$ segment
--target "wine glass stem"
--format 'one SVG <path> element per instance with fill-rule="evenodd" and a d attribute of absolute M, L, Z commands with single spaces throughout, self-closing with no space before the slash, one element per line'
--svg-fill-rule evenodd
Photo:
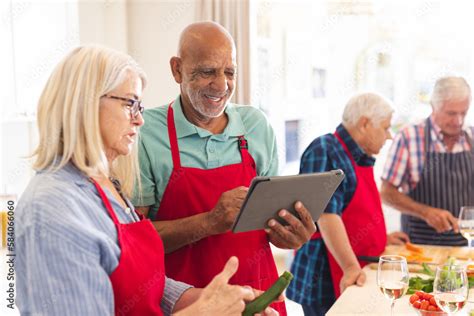
<path fill-rule="evenodd" d="M 468 240 L 468 263 L 470 264 L 472 261 L 470 253 L 471 253 L 472 247 L 472 241 L 474 240 L 470 239 L 466 239 Z"/>
<path fill-rule="evenodd" d="M 392 300 L 391 305 L 391 316 L 393 316 L 393 311 L 395 303 L 395 300 Z"/>

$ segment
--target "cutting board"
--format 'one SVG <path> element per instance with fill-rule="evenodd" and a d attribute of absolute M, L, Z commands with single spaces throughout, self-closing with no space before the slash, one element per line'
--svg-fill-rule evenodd
<path fill-rule="evenodd" d="M 433 263 L 439 265 L 445 263 L 449 257 L 454 257 L 461 261 L 466 261 L 470 258 L 474 261 L 474 249 L 469 252 L 469 248 L 465 247 L 434 246 L 430 245 L 416 245 L 423 249 L 423 255 L 432 259 L 431 261 L 426 261 L 429 263 Z M 411 252 L 403 245 L 388 245 L 383 254 L 386 255 L 399 255 L 406 256 Z M 421 264 L 409 264 L 409 272 L 421 272 L 422 268 Z M 377 269 L 377 263 L 369 265 L 373 269 Z"/>

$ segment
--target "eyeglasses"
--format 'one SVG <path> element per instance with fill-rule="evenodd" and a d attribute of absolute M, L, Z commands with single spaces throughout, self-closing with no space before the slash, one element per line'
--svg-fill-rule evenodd
<path fill-rule="evenodd" d="M 123 101 L 128 103 L 126 105 L 130 112 L 131 118 L 132 119 L 138 118 L 137 117 L 139 113 L 141 113 L 140 114 L 144 112 L 144 106 L 141 105 L 141 101 L 132 99 L 115 96 L 106 94 L 101 97 L 104 97 L 112 99 L 119 100 Z"/>

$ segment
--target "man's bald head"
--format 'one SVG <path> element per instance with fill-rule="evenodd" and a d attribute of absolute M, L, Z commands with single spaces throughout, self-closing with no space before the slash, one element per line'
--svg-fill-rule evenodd
<path fill-rule="evenodd" d="M 226 49 L 230 47 L 232 51 L 233 58 L 235 58 L 236 50 L 234 40 L 228 31 L 218 23 L 210 21 L 200 22 L 191 24 L 182 31 L 178 47 L 178 57 L 185 58 L 190 54 L 199 53 L 204 49 Z"/>
<path fill-rule="evenodd" d="M 180 84 L 181 98 L 184 113 L 192 123 L 216 121 L 223 123 L 226 118 L 224 111 L 227 104 L 231 98 L 235 89 L 236 73 L 236 51 L 234 42 L 229 32 L 220 25 L 214 22 L 198 22 L 190 25 L 183 30 L 179 43 L 178 54 L 170 59 L 171 69 L 176 82 Z"/>

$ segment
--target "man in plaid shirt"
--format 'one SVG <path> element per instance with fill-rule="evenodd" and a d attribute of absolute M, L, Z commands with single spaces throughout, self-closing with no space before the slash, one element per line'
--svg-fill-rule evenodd
<path fill-rule="evenodd" d="M 301 304 L 306 315 L 325 315 L 340 293 L 348 286 L 353 284 L 362 285 L 365 281 L 365 275 L 361 267 L 366 263 L 358 261 L 357 256 L 366 255 L 378 256 L 382 253 L 387 242 L 401 244 L 409 239 L 400 231 L 387 236 L 378 190 L 374 182 L 373 167 L 375 160 L 372 156 L 377 154 L 387 139 L 391 138 L 389 130 L 393 110 L 386 99 L 372 93 L 364 93 L 351 98 L 345 108 L 342 123 L 337 128 L 335 134 L 327 134 L 315 139 L 305 151 L 301 159 L 300 173 L 308 173 L 342 169 L 346 176 L 326 207 L 325 212 L 318 221 L 318 233 L 297 252 L 291 269 L 295 276 L 286 293 L 287 297 Z"/>
<path fill-rule="evenodd" d="M 471 89 L 463 77 L 444 77 L 436 82 L 431 100 L 432 114 L 421 123 L 404 128 L 396 135 L 388 156 L 382 177 L 383 181 L 381 193 L 384 201 L 402 212 L 402 228 L 414 243 L 459 246 L 467 245 L 466 241 L 459 232 L 457 219 L 462 205 L 474 205 L 474 159 L 472 141 L 473 129 L 464 127 L 464 120 L 470 106 Z"/>

